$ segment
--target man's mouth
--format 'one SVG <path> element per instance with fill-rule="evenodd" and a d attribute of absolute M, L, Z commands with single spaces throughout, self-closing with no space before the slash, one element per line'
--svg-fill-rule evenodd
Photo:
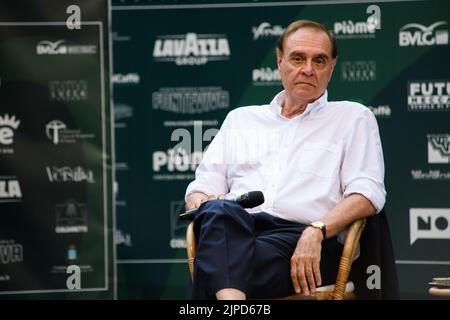
<path fill-rule="evenodd" d="M 300 81 L 299 81 L 294 84 L 302 84 L 311 86 L 315 87 L 315 85 L 311 83 Z"/>

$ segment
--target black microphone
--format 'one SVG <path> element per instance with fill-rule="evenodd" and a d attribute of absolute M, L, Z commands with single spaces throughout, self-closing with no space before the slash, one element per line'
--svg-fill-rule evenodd
<path fill-rule="evenodd" d="M 224 199 L 227 200 L 233 201 L 235 202 L 244 208 L 252 208 L 260 205 L 265 202 L 264 201 L 264 196 L 262 192 L 260 191 L 251 191 L 236 197 L 238 198 Z M 194 209 L 189 210 L 179 215 L 180 219 L 185 220 L 191 221 L 194 220 L 198 208 L 194 208 Z"/>

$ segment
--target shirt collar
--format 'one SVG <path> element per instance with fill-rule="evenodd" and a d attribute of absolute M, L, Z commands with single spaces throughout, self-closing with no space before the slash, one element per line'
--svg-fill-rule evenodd
<path fill-rule="evenodd" d="M 316 100 L 308 104 L 305 110 L 300 116 L 303 116 L 309 113 L 313 115 L 318 112 L 318 110 L 326 106 L 328 101 L 327 99 L 328 95 L 327 90 L 325 90 L 324 94 Z M 284 89 L 283 91 L 279 92 L 273 99 L 270 104 L 269 107 L 274 113 L 283 118 L 288 119 L 281 115 L 282 107 L 284 103 L 286 94 Z"/>

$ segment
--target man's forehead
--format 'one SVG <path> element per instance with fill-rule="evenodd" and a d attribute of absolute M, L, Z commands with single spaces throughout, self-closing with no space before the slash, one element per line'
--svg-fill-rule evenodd
<path fill-rule="evenodd" d="M 326 33 L 322 30 L 315 28 L 308 27 L 304 27 L 297 30 L 288 36 L 285 40 L 285 51 L 289 52 L 299 52 L 312 51 L 316 54 L 325 54 L 329 56 L 331 55 L 332 48 L 331 41 Z"/>

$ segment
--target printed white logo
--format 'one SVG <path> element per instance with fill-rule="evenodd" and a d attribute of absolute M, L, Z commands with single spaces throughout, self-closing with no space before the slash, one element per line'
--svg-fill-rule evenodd
<path fill-rule="evenodd" d="M 64 40 L 59 40 L 54 42 L 46 40 L 43 40 L 38 43 L 36 47 L 36 51 L 37 55 L 54 55 L 77 54 L 95 54 L 97 51 L 97 45 L 66 45 Z"/>
<path fill-rule="evenodd" d="M 22 194 L 20 185 L 18 179 L 14 176 L 0 176 L 0 203 L 3 202 L 21 202 Z"/>
<path fill-rule="evenodd" d="M 343 81 L 353 82 L 357 82 L 372 81 L 376 80 L 376 61 L 343 61 L 341 71 L 341 77 Z"/>
<path fill-rule="evenodd" d="M 93 175 L 93 171 L 87 169 L 83 167 L 79 166 L 73 168 L 66 166 L 61 168 L 55 167 L 46 167 L 46 171 L 50 182 L 78 182 L 85 181 L 89 183 L 95 183 Z"/>
<path fill-rule="evenodd" d="M 371 21 L 371 22 L 366 21 L 356 22 L 350 20 L 344 21 L 334 23 L 334 34 L 336 39 L 363 38 L 374 38 L 377 25 Z"/>
<path fill-rule="evenodd" d="M 427 134 L 428 144 L 428 163 L 450 163 L 450 134 Z"/>
<path fill-rule="evenodd" d="M 177 65 L 203 65 L 210 61 L 219 61 L 228 60 L 231 53 L 228 41 L 225 35 L 217 34 L 204 34 L 188 33 L 185 35 L 166 35 L 158 36 L 158 39 L 154 42 L 153 55 L 156 62 L 173 62 Z"/>
<path fill-rule="evenodd" d="M 118 245 L 122 244 L 128 247 L 132 247 L 133 245 L 131 239 L 131 234 L 127 233 L 125 233 L 119 229 L 116 229 L 115 236 L 115 244 Z"/>
<path fill-rule="evenodd" d="M 408 82 L 408 111 L 450 111 L 450 80 L 424 80 L 422 81 L 412 81 Z"/>
<path fill-rule="evenodd" d="M 23 245 L 15 242 L 14 240 L 0 240 L 0 263 L 1 265 L 5 265 L 15 263 L 23 262 Z"/>
<path fill-rule="evenodd" d="M 52 121 L 46 125 L 46 134 L 48 138 L 52 140 L 54 144 L 58 144 L 59 142 L 60 131 L 66 129 L 66 125 L 61 121 L 57 120 Z"/>
<path fill-rule="evenodd" d="M 262 22 L 259 26 L 255 27 L 254 25 L 252 28 L 253 36 L 253 40 L 257 40 L 260 38 L 277 38 L 281 36 L 284 30 L 283 26 L 277 25 L 273 25 L 273 26 L 268 22 Z"/>
<path fill-rule="evenodd" d="M 88 88 L 87 81 L 81 80 L 66 80 L 62 81 L 56 80 L 54 81 L 49 81 L 50 99 L 54 101 L 77 101 L 86 100 L 88 97 Z"/>
<path fill-rule="evenodd" d="M 13 144 L 14 130 L 16 130 L 20 124 L 20 120 L 16 120 L 15 116 L 14 115 L 10 116 L 7 114 L 3 115 L 5 116 L 0 116 L 0 145 L 9 145 Z"/>
<path fill-rule="evenodd" d="M 181 114 L 199 114 L 229 108 L 230 103 L 229 92 L 219 87 L 164 87 L 152 93 L 152 106 L 154 110 L 159 110 Z"/>
<path fill-rule="evenodd" d="M 43 40 L 38 43 L 36 49 L 38 55 L 42 55 L 46 54 L 50 55 L 63 54 L 67 54 L 67 46 L 62 44 L 66 41 L 65 40 L 61 40 L 54 42 Z"/>
<path fill-rule="evenodd" d="M 264 68 L 254 69 L 252 71 L 252 76 L 253 84 L 258 86 L 271 85 L 281 85 L 281 78 L 278 69 L 272 69 L 268 67 Z"/>
<path fill-rule="evenodd" d="M 114 74 L 111 79 L 113 84 L 139 84 L 140 82 L 140 77 L 138 73 L 129 73 L 125 74 L 117 73 L 119 74 Z"/>
<path fill-rule="evenodd" d="M 390 117 L 392 112 L 390 106 L 388 105 L 380 105 L 375 107 L 371 106 L 368 106 L 368 107 L 374 114 L 377 118 L 386 118 Z"/>
<path fill-rule="evenodd" d="M 410 208 L 410 244 L 412 245 L 417 239 L 450 239 L 450 229 L 449 225 L 450 219 L 450 208 Z"/>
<path fill-rule="evenodd" d="M 448 34 L 448 30 L 436 30 L 434 29 L 440 26 L 448 24 L 446 21 L 439 21 L 432 24 L 428 27 L 422 25 L 417 23 L 411 23 L 407 24 L 400 28 L 399 35 L 399 46 L 424 46 L 443 45 L 447 45 L 449 36 Z"/>
<path fill-rule="evenodd" d="M 56 222 L 55 233 L 84 233 L 88 232 L 87 219 L 87 211 L 85 203 L 79 203 L 73 200 L 69 200 L 64 203 L 57 204 L 55 209 L 56 213 Z"/>
<path fill-rule="evenodd" d="M 62 143 L 74 143 L 80 139 L 90 139 L 96 136 L 93 134 L 86 134 L 81 132 L 81 130 L 75 130 L 67 129 L 66 124 L 59 120 L 53 120 L 47 124 L 45 129 L 46 135 L 55 145 Z"/>

